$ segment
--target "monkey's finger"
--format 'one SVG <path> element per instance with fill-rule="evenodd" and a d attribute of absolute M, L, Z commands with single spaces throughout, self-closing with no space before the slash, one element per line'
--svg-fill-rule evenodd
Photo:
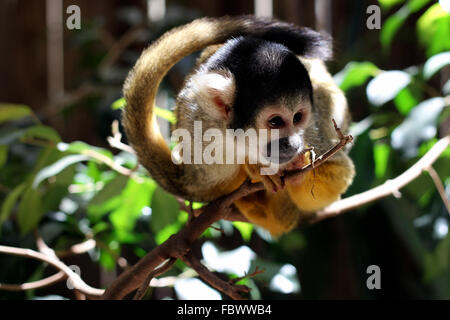
<path fill-rule="evenodd" d="M 266 190 L 270 192 L 276 193 L 278 190 L 277 186 L 273 181 L 273 180 L 268 177 L 270 176 L 264 175 L 266 176 L 261 176 L 261 180 L 263 183 Z"/>
<path fill-rule="evenodd" d="M 284 179 L 282 179 L 280 175 L 271 175 L 269 177 L 273 183 L 277 188 L 277 190 L 282 190 L 285 186 Z"/>

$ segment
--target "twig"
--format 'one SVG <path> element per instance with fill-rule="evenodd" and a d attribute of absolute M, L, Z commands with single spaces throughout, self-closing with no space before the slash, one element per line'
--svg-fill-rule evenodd
<path fill-rule="evenodd" d="M 31 282 L 20 284 L 4 284 L 0 283 L 0 290 L 13 291 L 21 291 L 37 289 L 46 287 L 52 285 L 61 281 L 67 278 L 67 276 L 64 272 L 60 271 L 55 274 L 46 278 L 39 280 Z"/>
<path fill-rule="evenodd" d="M 215 226 L 213 225 L 212 225 L 209 227 L 219 232 L 223 235 L 225 235 L 225 233 L 223 229 Z"/>
<path fill-rule="evenodd" d="M 449 199 L 448 199 L 443 185 L 437 173 L 434 168 L 430 165 L 429 167 L 425 169 L 428 173 L 432 179 L 435 185 L 436 189 L 437 189 L 444 204 L 446 208 L 448 213 L 450 214 L 450 206 Z"/>
<path fill-rule="evenodd" d="M 208 270 L 202 263 L 191 254 L 189 254 L 184 257 L 180 258 L 185 262 L 193 269 L 197 272 L 201 279 L 210 284 L 214 288 L 224 293 L 234 300 L 241 300 L 245 299 L 241 296 L 241 293 L 247 293 L 251 290 L 248 287 L 240 285 L 236 285 L 232 283 L 225 281 L 221 279 Z"/>
<path fill-rule="evenodd" d="M 315 158 L 314 161 L 305 167 L 300 169 L 290 171 L 283 177 L 286 181 L 293 178 L 298 176 L 299 174 L 303 174 L 319 166 L 325 162 L 345 146 L 349 143 L 353 141 L 353 137 L 350 135 L 345 136 L 337 126 L 335 121 L 332 119 L 334 126 L 339 138 L 339 142 L 324 154 L 320 156 Z"/>
<path fill-rule="evenodd" d="M 41 113 L 44 118 L 48 118 L 53 116 L 62 111 L 62 109 L 66 106 L 75 104 L 89 96 L 102 91 L 101 87 L 95 87 L 93 84 L 85 83 L 73 91 L 68 93 L 64 93 L 64 96 L 51 103 L 49 103 L 42 109 Z"/>
<path fill-rule="evenodd" d="M 258 268 L 260 267 L 256 266 L 255 271 L 249 274 L 247 274 L 241 277 L 231 279 L 230 282 L 232 283 L 236 283 L 244 279 L 246 279 L 251 278 L 256 276 L 257 275 L 262 274 L 266 271 L 264 269 L 260 269 Z"/>
<path fill-rule="evenodd" d="M 96 246 L 96 241 L 93 239 L 89 239 L 85 241 L 74 245 L 73 245 L 68 249 L 59 250 L 55 250 L 55 252 L 56 256 L 61 257 L 65 257 L 69 256 L 82 254 L 87 252 L 90 250 L 94 249 Z"/>
<path fill-rule="evenodd" d="M 41 236 L 38 230 L 35 228 L 34 233 L 36 240 L 36 245 L 39 251 L 40 252 L 47 255 L 56 256 L 59 258 L 64 257 L 86 253 L 90 250 L 95 248 L 97 244 L 94 239 L 89 239 L 80 243 L 72 245 L 70 248 L 61 250 L 54 250 L 47 245 Z"/>
<path fill-rule="evenodd" d="M 104 155 L 99 152 L 92 150 L 83 150 L 81 153 L 92 158 L 97 160 L 105 164 L 114 170 L 125 176 L 133 176 L 133 171 L 127 168 L 123 167 L 119 165 L 108 157 Z"/>
<path fill-rule="evenodd" d="M 21 256 L 38 260 L 45 262 L 51 265 L 57 269 L 65 273 L 66 276 L 71 280 L 73 285 L 75 289 L 89 296 L 95 297 L 101 296 L 105 291 L 101 289 L 94 288 L 88 285 L 74 272 L 66 265 L 54 256 L 48 256 L 42 253 L 29 249 L 18 248 L 14 247 L 4 246 L 0 245 L 0 253 Z"/>
<path fill-rule="evenodd" d="M 55 252 L 54 250 L 47 246 L 47 245 L 43 239 L 40 235 L 38 230 L 36 229 L 34 230 L 34 234 L 36 241 L 36 245 L 40 253 L 47 255 L 47 256 L 56 257 Z"/>
<path fill-rule="evenodd" d="M 361 193 L 338 201 L 316 213 L 315 217 L 310 220 L 310 223 L 314 223 L 340 214 L 355 208 L 377 200 L 384 197 L 398 193 L 399 189 L 400 189 L 418 177 L 421 173 L 432 165 L 447 148 L 450 144 L 450 134 L 440 139 L 424 156 L 405 172 L 393 180 L 389 180 L 377 187 Z"/>
<path fill-rule="evenodd" d="M 149 286 L 152 279 L 168 271 L 173 265 L 176 261 L 175 257 L 171 259 L 167 260 L 163 265 L 158 268 L 154 269 L 147 277 L 143 284 L 141 286 L 137 291 L 133 299 L 134 300 L 142 300 Z"/>
<path fill-rule="evenodd" d="M 119 39 L 115 40 L 113 45 L 110 49 L 105 57 L 102 61 L 99 68 L 102 71 L 112 66 L 118 59 L 122 54 L 122 52 L 139 38 L 144 30 L 145 30 L 145 26 L 141 24 L 142 25 L 137 25 L 127 30 L 125 34 L 120 37 Z"/>
<path fill-rule="evenodd" d="M 80 254 L 85 252 L 89 250 L 94 246 L 95 248 L 95 241 L 91 239 L 77 245 L 73 245 L 70 249 L 61 251 L 55 251 L 49 247 L 47 245 L 42 238 L 37 230 L 35 230 L 36 245 L 40 253 L 47 256 L 60 260 L 55 256 Z M 46 287 L 56 283 L 67 278 L 68 277 L 66 273 L 62 271 L 60 271 L 55 274 L 46 278 L 39 280 L 27 283 L 19 284 L 4 284 L 0 283 L 0 290 L 15 291 L 20 291 L 31 290 Z M 81 299 L 86 296 L 80 292 L 75 290 L 76 297 Z"/>
<path fill-rule="evenodd" d="M 133 154 L 135 154 L 135 152 L 132 147 L 128 145 L 121 142 L 122 135 L 119 130 L 119 122 L 115 119 L 112 123 L 112 136 L 106 138 L 110 146 L 123 151 Z"/>

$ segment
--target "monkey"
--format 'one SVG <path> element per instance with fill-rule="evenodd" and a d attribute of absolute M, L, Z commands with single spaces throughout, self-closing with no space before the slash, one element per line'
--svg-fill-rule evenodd
<path fill-rule="evenodd" d="M 347 150 L 341 150 L 322 165 L 284 184 L 281 178 L 284 172 L 305 166 L 312 161 L 312 147 L 316 154 L 323 154 L 338 141 L 332 122 L 333 118 L 344 133 L 348 129 L 350 117 L 346 99 L 342 91 L 335 84 L 324 63 L 331 58 L 331 37 L 307 28 L 272 19 L 249 16 L 228 17 L 218 18 L 200 18 L 188 24 L 170 30 L 145 49 L 125 80 L 123 91 L 126 102 L 123 114 L 123 122 L 128 141 L 136 152 L 139 161 L 162 188 L 175 195 L 190 201 L 210 202 L 237 189 L 249 178 L 253 182 L 263 182 L 265 189 L 235 201 L 234 205 L 248 221 L 269 231 L 273 237 L 277 237 L 291 230 L 304 218 L 339 199 L 353 181 L 355 170 Z M 243 163 L 178 163 L 158 129 L 154 107 L 156 93 L 163 78 L 173 65 L 186 56 L 203 49 L 194 69 L 187 77 L 177 97 L 175 110 L 176 120 L 175 129 L 183 129 L 194 135 L 196 121 L 200 121 L 204 129 L 214 129 L 225 136 L 227 130 L 262 130 L 267 133 L 269 143 L 258 147 L 257 153 L 263 153 L 269 161 L 277 164 L 278 171 L 271 174 L 262 174 L 262 163 L 253 161 L 246 156 Z M 236 146 L 231 142 L 218 147 L 225 153 Z M 186 156 L 184 149 L 177 156 Z M 275 144 L 274 156 L 270 152 Z M 249 143 L 245 142 L 245 148 L 249 148 Z"/>

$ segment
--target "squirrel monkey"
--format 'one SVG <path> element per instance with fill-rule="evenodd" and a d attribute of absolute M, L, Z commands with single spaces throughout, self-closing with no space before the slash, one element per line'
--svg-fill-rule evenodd
<path fill-rule="evenodd" d="M 287 170 L 301 168 L 310 162 L 309 148 L 313 147 L 317 154 L 323 154 L 338 141 L 332 122 L 334 118 L 341 130 L 346 131 L 350 121 L 345 96 L 334 83 L 323 62 L 331 57 L 330 39 L 312 30 L 279 21 L 245 16 L 237 17 L 203 18 L 169 31 L 145 50 L 125 81 L 124 94 L 127 103 L 122 116 L 128 140 L 137 153 L 139 161 L 162 187 L 171 193 L 188 200 L 208 202 L 235 190 L 249 177 L 254 181 L 262 181 L 266 189 L 235 201 L 235 205 L 249 221 L 266 229 L 275 237 L 294 228 L 299 220 L 337 200 L 351 183 L 354 175 L 354 165 L 343 149 L 319 167 L 283 185 L 279 176 Z M 195 161 L 196 154 L 182 154 L 193 159 L 191 163 L 176 163 L 157 126 L 154 108 L 156 94 L 161 81 L 172 66 L 184 57 L 200 49 L 205 49 L 198 60 L 197 67 L 187 78 L 177 97 L 176 114 L 176 127 L 195 135 L 195 123 L 200 120 L 204 131 L 213 129 L 225 136 L 228 129 L 251 129 L 267 133 L 270 141 L 256 152 L 265 152 L 270 162 L 272 145 L 276 145 L 278 171 L 269 175 L 261 174 L 262 163 L 252 163 L 247 155 L 243 164 L 226 162 L 202 163 Z M 235 144 L 223 144 L 223 157 Z M 245 148 L 250 148 L 249 143 L 245 141 Z"/>

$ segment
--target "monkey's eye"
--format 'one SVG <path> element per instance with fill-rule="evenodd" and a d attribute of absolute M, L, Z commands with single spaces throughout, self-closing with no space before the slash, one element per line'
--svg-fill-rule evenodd
<path fill-rule="evenodd" d="M 299 123 L 302 119 L 303 118 L 303 114 L 300 112 L 299 112 L 295 114 L 293 119 L 293 123 L 295 124 Z"/>
<path fill-rule="evenodd" d="M 279 116 L 276 116 L 268 120 L 268 123 L 270 127 L 275 128 L 279 128 L 284 126 L 285 124 L 284 120 Z"/>

